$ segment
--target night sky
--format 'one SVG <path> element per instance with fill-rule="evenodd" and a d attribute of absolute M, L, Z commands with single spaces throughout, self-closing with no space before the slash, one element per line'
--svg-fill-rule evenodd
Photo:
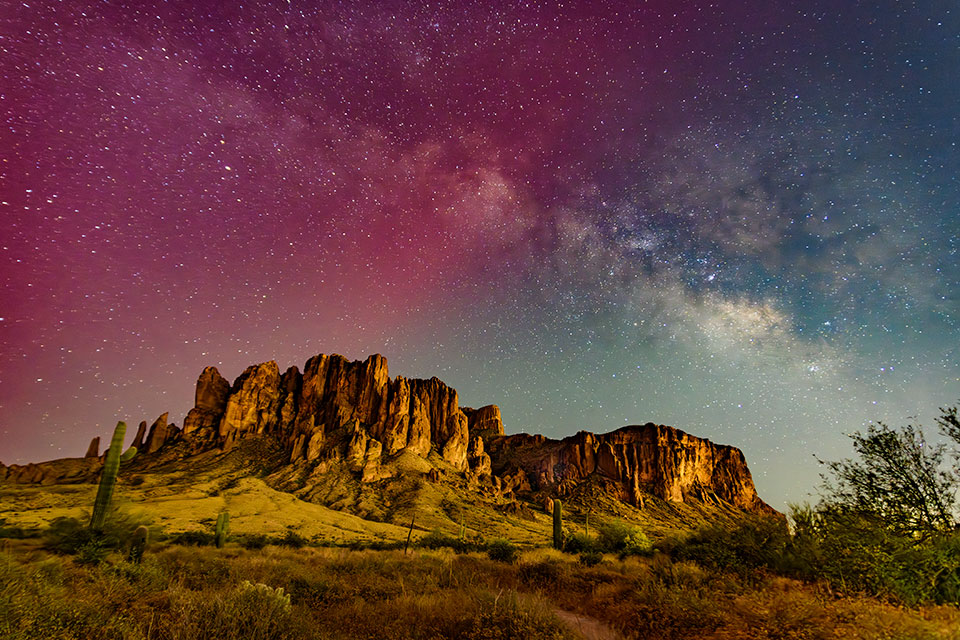
<path fill-rule="evenodd" d="M 960 11 L 954 2 L 797 2 L 371 3 L 100 2 L 0 1 L 0 460 L 7 464 L 83 454 L 92 436 L 107 437 L 118 419 L 151 421 L 166 410 L 181 425 L 201 369 L 214 364 L 231 381 L 249 364 L 275 359 L 283 369 L 320 352 L 356 359 L 382 352 L 394 376 L 439 377 L 459 391 L 462 405 L 500 404 L 508 433 L 526 431 L 557 437 L 653 421 L 743 449 L 761 496 L 777 508 L 809 498 L 819 479 L 816 459 L 850 455 L 846 434 L 878 419 L 902 425 L 912 416 L 931 427 L 937 409 L 960 399 Z"/>

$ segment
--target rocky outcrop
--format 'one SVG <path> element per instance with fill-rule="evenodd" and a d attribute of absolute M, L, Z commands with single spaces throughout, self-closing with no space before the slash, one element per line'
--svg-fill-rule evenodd
<path fill-rule="evenodd" d="M 490 457 L 485 451 L 483 438 L 479 435 L 470 435 L 468 451 L 468 464 L 471 471 L 479 477 L 490 476 L 492 472 L 492 462 Z"/>
<path fill-rule="evenodd" d="M 322 457 L 345 458 L 356 461 L 350 466 L 367 481 L 382 477 L 381 460 L 386 457 L 408 451 L 425 458 L 433 451 L 457 470 L 468 470 L 468 456 L 487 473 L 483 450 L 470 454 L 468 417 L 459 409 L 457 392 L 436 378 L 427 380 L 398 378 L 390 379 L 385 358 L 378 355 L 352 362 L 338 355 L 317 355 L 306 362 L 302 375 L 297 367 L 291 367 L 282 376 L 275 361 L 247 367 L 225 394 L 223 380 L 215 368 L 207 367 L 198 379 L 195 406 L 185 420 L 184 437 L 195 445 L 229 448 L 239 439 L 261 434 L 273 435 L 286 448 L 291 462 L 312 462 Z M 493 415 L 486 407 L 484 417 L 494 429 L 500 410 Z M 361 452 L 357 450 L 361 431 L 369 441 Z"/>
<path fill-rule="evenodd" d="M 277 364 L 273 361 L 249 367 L 235 380 L 227 399 L 224 412 L 219 424 L 218 435 L 228 449 L 236 440 L 249 435 L 276 434 L 279 420 L 280 396 L 280 374 Z"/>
<path fill-rule="evenodd" d="M 466 407 L 462 408 L 463 413 L 467 416 L 469 430 L 471 434 L 481 435 L 484 437 L 504 436 L 504 430 L 499 406 L 491 404 L 478 409 L 474 409 Z"/>
<path fill-rule="evenodd" d="M 216 367 L 209 366 L 204 369 L 197 382 L 195 394 L 195 405 L 185 417 L 183 430 L 184 436 L 200 432 L 203 436 L 212 436 L 219 428 L 220 421 L 225 411 L 227 400 L 230 394 L 231 386 L 220 374 Z"/>
<path fill-rule="evenodd" d="M 13 484 L 37 484 L 44 485 L 78 483 L 85 483 L 95 481 L 98 476 L 103 464 L 102 460 L 97 457 L 86 457 L 82 458 L 69 458 L 29 464 L 4 466 L 0 463 L 0 480 Z"/>
<path fill-rule="evenodd" d="M 144 453 L 148 454 L 158 452 L 168 441 L 172 440 L 179 430 L 172 424 L 168 424 L 168 419 L 169 413 L 167 412 L 157 418 L 150 428 L 149 434 L 144 445 Z"/>
<path fill-rule="evenodd" d="M 141 421 L 138 428 L 131 446 L 135 447 L 139 451 L 144 450 L 144 441 L 146 434 L 147 425 L 146 421 Z"/>
<path fill-rule="evenodd" d="M 598 435 L 583 431 L 559 441 L 523 434 L 495 439 L 491 444 L 492 458 L 510 460 L 496 470 L 508 477 L 511 472 L 524 471 L 536 489 L 550 488 L 561 495 L 593 473 L 608 480 L 619 490 L 621 500 L 643 507 L 644 495 L 652 495 L 667 501 L 684 502 L 693 499 L 725 503 L 748 511 L 773 512 L 758 496 L 743 454 L 739 449 L 710 442 L 671 427 L 648 423 L 642 426 L 627 426 L 610 433 Z"/>
<path fill-rule="evenodd" d="M 84 457 L 87 458 L 99 458 L 99 453 L 100 437 L 98 436 L 92 439 L 86 453 Z"/>

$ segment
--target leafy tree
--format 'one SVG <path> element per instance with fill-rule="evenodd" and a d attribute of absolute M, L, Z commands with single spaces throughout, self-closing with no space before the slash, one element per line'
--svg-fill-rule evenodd
<path fill-rule="evenodd" d="M 941 433 L 945 436 L 953 440 L 960 446 L 960 417 L 958 417 L 958 407 L 940 408 L 941 416 L 937 420 Z M 960 450 L 954 450 L 953 454 L 955 461 L 955 470 L 960 474 Z"/>
<path fill-rule="evenodd" d="M 943 440 L 940 444 L 927 442 L 921 427 L 912 425 L 895 429 L 880 422 L 851 436 L 857 458 L 823 463 L 830 472 L 822 476 L 821 501 L 816 507 L 793 506 L 794 534 L 784 550 L 782 569 L 801 578 L 826 580 L 839 589 L 867 592 L 913 605 L 928 602 L 960 604 L 960 531 L 957 508 L 960 485 L 960 424 L 956 407 L 942 410 L 937 421 Z M 954 459 L 952 468 L 947 463 L 949 455 Z"/>
<path fill-rule="evenodd" d="M 945 444 L 933 444 L 927 441 L 920 426 L 910 425 L 895 430 L 882 422 L 868 426 L 866 433 L 857 432 L 851 435 L 854 449 L 860 458 L 821 463 L 826 465 L 833 477 L 822 476 L 823 508 L 852 512 L 877 518 L 898 533 L 925 537 L 937 532 L 950 531 L 956 524 L 957 491 L 960 487 L 960 467 L 952 470 L 945 468 L 944 460 L 948 450 Z M 943 434 L 960 444 L 960 423 L 957 418 L 957 408 L 945 410 L 937 421 Z M 960 465 L 960 452 L 953 450 L 953 454 Z"/>

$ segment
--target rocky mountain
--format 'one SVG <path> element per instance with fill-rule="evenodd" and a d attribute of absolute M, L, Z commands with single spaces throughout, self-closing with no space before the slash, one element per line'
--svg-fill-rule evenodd
<path fill-rule="evenodd" d="M 499 408 L 493 404 L 476 409 L 460 407 L 457 392 L 438 379 L 390 378 L 385 358 L 376 354 L 361 362 L 334 355 L 318 355 L 307 361 L 302 372 L 294 366 L 281 373 L 275 361 L 250 366 L 230 385 L 214 366 L 205 368 L 197 382 L 194 408 L 189 411 L 180 430 L 163 413 L 148 430 L 143 422 L 133 442 L 142 453 L 140 465 L 174 450 L 186 466 L 191 456 L 213 451 L 229 451 L 245 439 L 263 438 L 278 444 L 282 452 L 281 467 L 273 470 L 279 484 L 309 499 L 323 501 L 308 485 L 329 474 L 349 474 L 356 483 L 371 484 L 403 474 L 418 473 L 435 482 L 443 475 L 461 477 L 468 489 L 499 500 L 534 500 L 571 494 L 587 481 L 600 481 L 609 494 L 641 510 L 650 498 L 675 503 L 695 501 L 752 512 L 776 513 L 759 498 L 742 452 L 734 447 L 718 445 L 670 427 L 652 424 L 627 426 L 606 434 L 581 433 L 559 440 L 528 434 L 505 435 Z M 103 457 L 96 438 L 83 458 L 7 467 L 0 465 L 0 479 L 14 483 L 68 483 L 95 479 Z M 418 459 L 418 465 L 398 463 Z"/>

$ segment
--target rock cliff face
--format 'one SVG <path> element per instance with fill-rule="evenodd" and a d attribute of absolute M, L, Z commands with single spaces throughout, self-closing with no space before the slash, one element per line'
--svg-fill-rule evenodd
<path fill-rule="evenodd" d="M 498 438 L 491 442 L 491 457 L 502 462 L 493 469 L 503 474 L 522 471 L 535 487 L 556 486 L 560 496 L 590 475 L 596 474 L 610 481 L 618 489 L 622 500 L 642 509 L 645 495 L 652 495 L 667 501 L 684 502 L 694 499 L 710 502 L 723 502 L 748 511 L 773 512 L 757 495 L 745 458 L 739 449 L 710 442 L 671 427 L 648 423 L 642 426 L 628 426 L 609 433 L 599 435 L 584 431 L 559 441 L 523 434 Z"/>
<path fill-rule="evenodd" d="M 213 366 L 205 368 L 197 381 L 194 405 L 180 430 L 161 415 L 146 433 L 146 423 L 141 423 L 134 443 L 146 458 L 177 443 L 181 455 L 234 447 L 239 440 L 262 435 L 276 440 L 282 447 L 289 465 L 314 473 L 328 469 L 345 469 L 366 484 L 400 473 L 391 461 L 410 454 L 432 461 L 427 480 L 437 481 L 442 475 L 438 467 L 466 475 L 468 486 L 502 498 L 538 491 L 540 496 L 565 495 L 590 476 L 598 476 L 624 501 L 641 508 L 650 496 L 673 502 L 696 500 L 725 504 L 755 512 L 774 512 L 758 498 L 742 452 L 733 447 L 717 445 L 670 427 L 651 424 L 625 427 L 600 436 L 585 431 L 559 441 L 525 434 L 505 435 L 499 407 L 490 405 L 476 409 L 459 406 L 457 392 L 436 378 L 424 379 L 389 378 L 386 360 L 378 354 L 361 361 L 349 361 L 340 355 L 318 355 L 307 361 L 302 372 L 294 366 L 281 373 L 275 361 L 250 366 L 230 385 Z M 15 482 L 65 482 L 95 475 L 101 460 L 89 456 L 78 463 L 0 467 L 0 479 Z M 86 455 L 97 456 L 99 446 L 96 440 Z"/>

